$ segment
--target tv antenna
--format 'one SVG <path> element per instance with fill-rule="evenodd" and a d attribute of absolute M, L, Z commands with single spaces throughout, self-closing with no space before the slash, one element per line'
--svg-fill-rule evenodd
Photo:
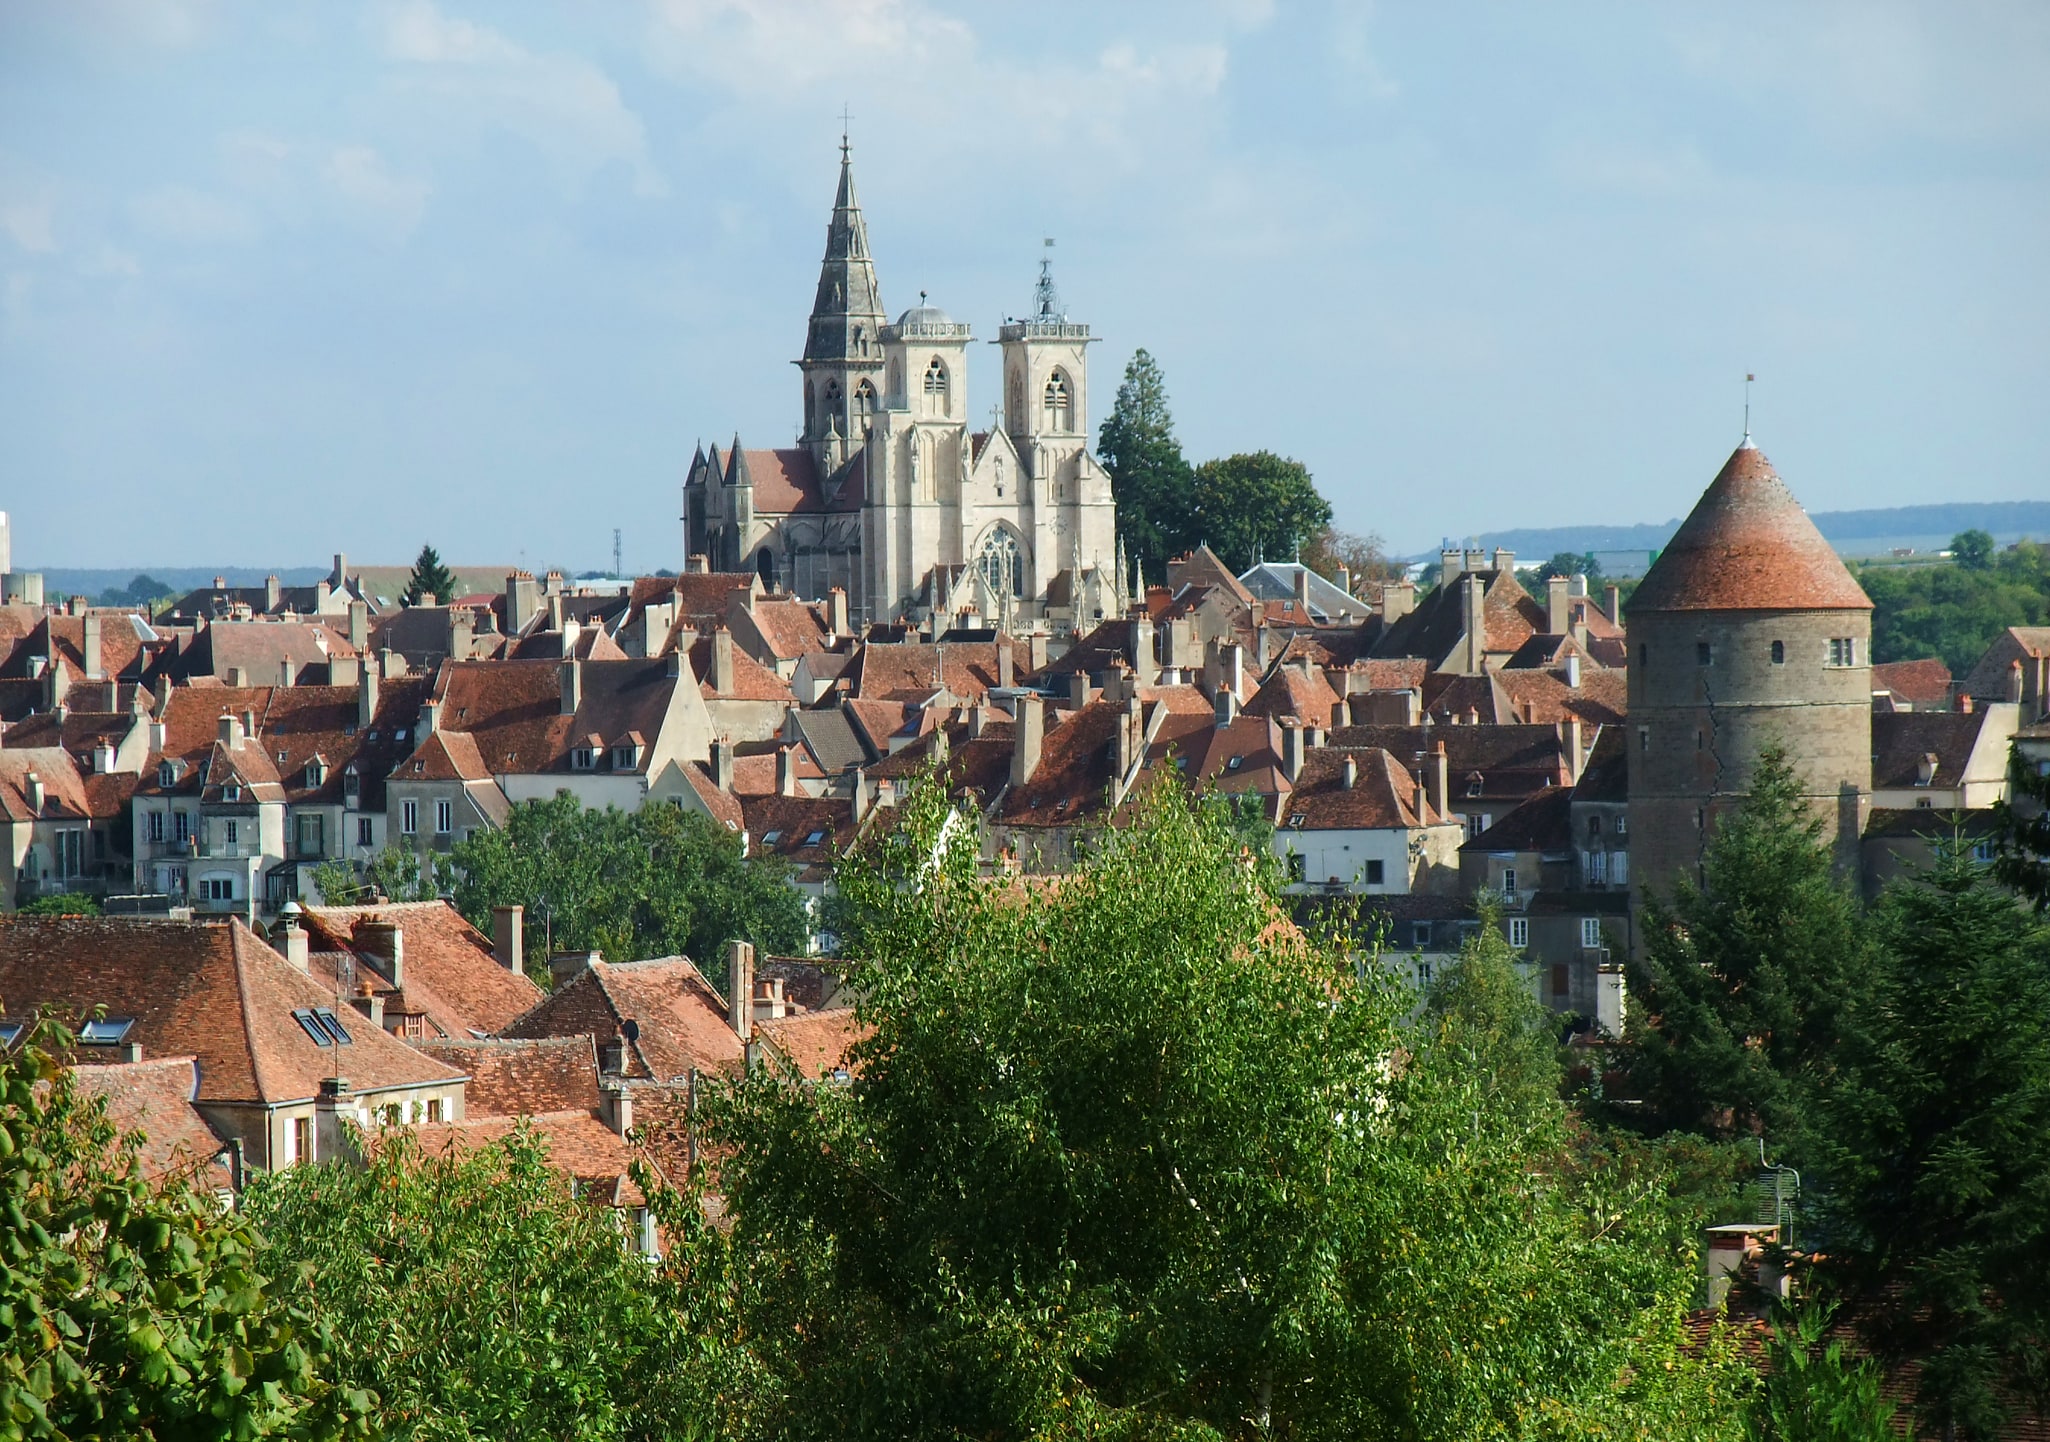
<path fill-rule="evenodd" d="M 613 530 L 613 559 L 614 565 L 613 574 L 615 578 L 623 577 L 622 560 L 621 529 L 616 527 Z"/>
<path fill-rule="evenodd" d="M 1747 372 L 1745 376 L 1744 403 L 1744 423 L 1743 436 L 1745 443 L 1749 444 L 1751 437 L 1749 420 L 1750 410 L 1750 396 L 1752 384 L 1755 380 L 1755 374 Z"/>

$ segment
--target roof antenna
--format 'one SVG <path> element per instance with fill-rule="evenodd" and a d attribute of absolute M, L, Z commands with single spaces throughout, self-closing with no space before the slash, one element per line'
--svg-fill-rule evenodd
<path fill-rule="evenodd" d="M 1749 422 L 1751 385 L 1755 380 L 1755 374 L 1747 373 L 1745 377 L 1744 406 L 1744 423 L 1743 438 L 1740 448 L 1752 446 L 1752 442 Z"/>

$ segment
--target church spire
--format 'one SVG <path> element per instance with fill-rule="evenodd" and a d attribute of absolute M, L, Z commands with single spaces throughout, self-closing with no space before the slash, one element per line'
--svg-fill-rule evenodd
<path fill-rule="evenodd" d="M 826 472 L 837 471 L 859 445 L 879 399 L 883 365 L 881 331 L 886 324 L 863 216 L 856 194 L 851 163 L 851 148 L 843 128 L 838 184 L 803 355 L 798 363 L 804 375 L 804 421 L 801 437 Z"/>

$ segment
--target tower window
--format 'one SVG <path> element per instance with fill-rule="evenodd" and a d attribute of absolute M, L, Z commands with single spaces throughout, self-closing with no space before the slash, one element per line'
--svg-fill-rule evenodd
<path fill-rule="evenodd" d="M 1650 747 L 1650 728 L 1646 726 L 1639 726 L 1638 731 L 1641 754 L 1648 754 Z"/>
<path fill-rule="evenodd" d="M 1711 643 L 1705 642 L 1697 642 L 1697 665 L 1708 666 L 1712 664 L 1713 654 Z"/>
<path fill-rule="evenodd" d="M 939 356 L 934 356 L 927 367 L 923 381 L 923 390 L 926 395 L 937 397 L 944 403 L 949 394 L 949 376 L 946 368 Z"/>
<path fill-rule="evenodd" d="M 1046 428 L 1054 432 L 1066 432 L 1072 429 L 1072 403 L 1068 385 L 1064 374 L 1056 370 L 1049 378 L 1045 386 L 1043 400 Z"/>
<path fill-rule="evenodd" d="M 857 386 L 854 398 L 854 415 L 860 430 L 865 433 L 876 406 L 876 393 L 869 381 L 865 379 Z"/>
<path fill-rule="evenodd" d="M 1832 638 L 1828 644 L 1828 664 L 1833 667 L 1847 667 L 1855 665 L 1855 638 Z"/>
<path fill-rule="evenodd" d="M 1783 641 L 1777 639 L 1771 642 L 1770 653 L 1770 659 L 1773 664 L 1784 664 L 1785 658 L 1785 645 Z"/>

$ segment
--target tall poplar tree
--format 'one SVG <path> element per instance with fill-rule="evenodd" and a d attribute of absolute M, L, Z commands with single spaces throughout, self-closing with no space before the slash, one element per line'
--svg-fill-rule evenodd
<path fill-rule="evenodd" d="M 1111 477 L 1118 514 L 1118 529 L 1129 554 L 1138 559 L 1148 577 L 1162 577 L 1166 560 L 1185 546 L 1191 471 L 1174 433 L 1162 370 L 1146 350 L 1139 349 L 1128 364 L 1112 410 L 1099 430 L 1098 455 Z"/>

